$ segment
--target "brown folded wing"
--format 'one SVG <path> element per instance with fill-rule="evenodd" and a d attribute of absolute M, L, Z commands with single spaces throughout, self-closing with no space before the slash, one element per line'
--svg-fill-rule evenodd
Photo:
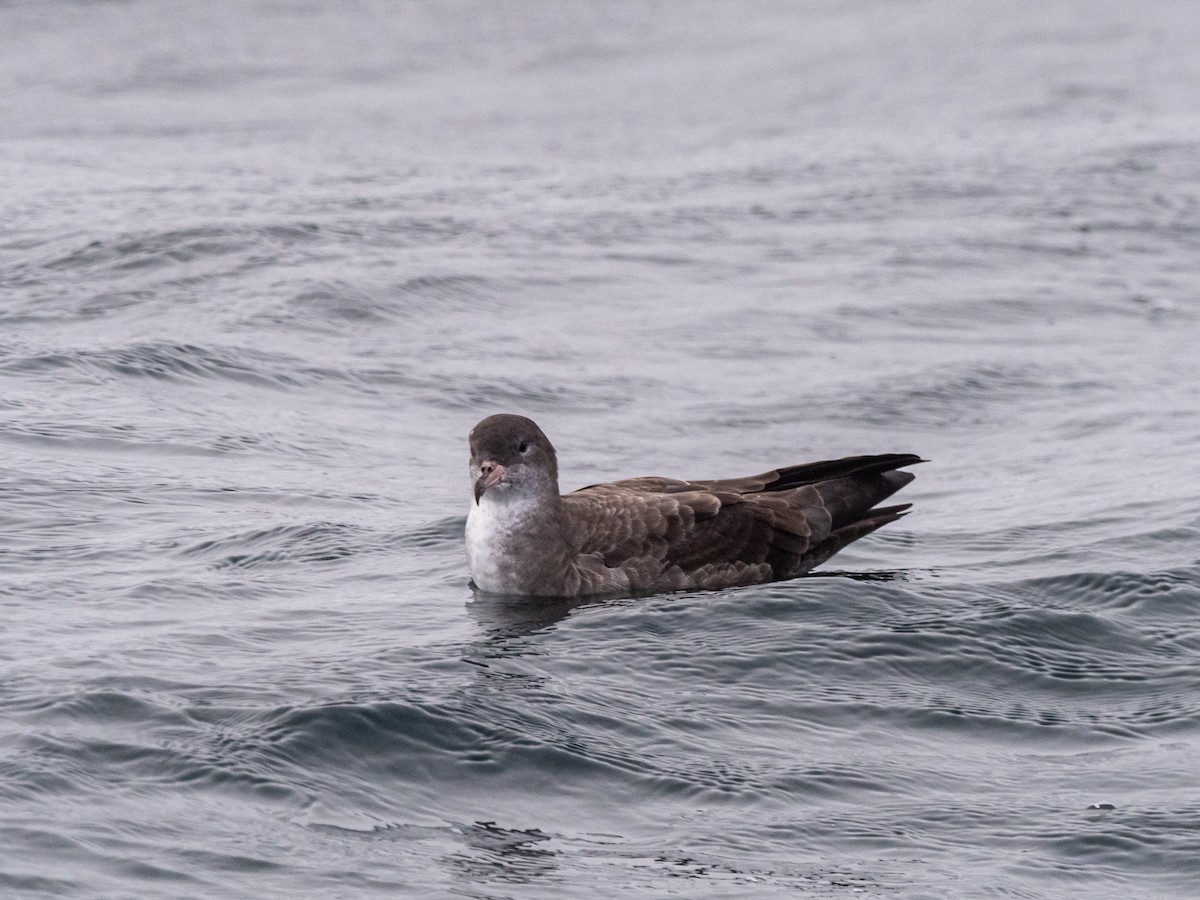
<path fill-rule="evenodd" d="M 693 482 L 662 478 L 641 478 L 591 486 L 564 496 L 577 553 L 598 557 L 606 567 L 624 570 L 634 591 L 669 588 L 723 587 L 791 577 L 811 569 L 850 542 L 899 517 L 908 505 L 874 510 L 873 506 L 913 479 L 911 474 L 891 470 L 921 461 L 912 455 L 849 458 L 791 467 L 744 478 Z"/>

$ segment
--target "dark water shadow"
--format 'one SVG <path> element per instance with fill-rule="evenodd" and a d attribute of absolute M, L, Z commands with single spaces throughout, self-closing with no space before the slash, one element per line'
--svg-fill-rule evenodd
<path fill-rule="evenodd" d="M 695 594 L 719 594 L 732 588 L 711 590 L 662 592 L 634 595 L 622 594 L 565 599 L 495 594 L 481 591 L 471 583 L 472 600 L 467 603 L 467 611 L 490 640 L 497 641 L 525 637 L 551 629 L 578 609 L 625 605 L 657 598 Z M 910 581 L 911 573 L 907 570 L 881 570 L 865 572 L 824 570 L 806 574 L 800 577 L 766 584 L 783 584 L 817 578 L 836 578 L 868 583 L 888 583 Z"/>
<path fill-rule="evenodd" d="M 897 570 L 856 571 L 824 570 L 808 573 L 801 577 L 805 579 L 824 578 L 839 578 L 868 583 L 882 583 L 903 582 L 911 580 L 911 570 Z"/>
<path fill-rule="evenodd" d="M 538 845 L 550 840 L 553 836 L 537 829 L 510 829 L 499 827 L 495 822 L 480 821 L 461 829 L 463 840 L 469 849 L 452 854 L 444 859 L 451 872 L 463 881 L 479 884 L 530 884 L 554 875 L 558 868 L 557 852 Z"/>
<path fill-rule="evenodd" d="M 467 611 L 484 633 L 487 640 L 497 642 L 515 638 L 521 638 L 549 630 L 577 609 L 604 605 L 623 601 L 619 598 L 595 598 L 553 599 L 514 595 L 500 595 L 483 592 L 472 586 L 473 599 L 467 604 Z"/>

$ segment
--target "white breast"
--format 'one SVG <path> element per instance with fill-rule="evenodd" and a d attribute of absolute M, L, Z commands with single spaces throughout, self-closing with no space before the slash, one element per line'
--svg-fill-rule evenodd
<path fill-rule="evenodd" d="M 489 492 L 470 508 L 466 528 L 466 548 L 470 573 L 477 587 L 484 591 L 496 593 L 523 593 L 522 574 L 528 569 L 520 557 L 519 547 L 529 542 L 520 540 L 520 535 L 537 506 L 533 501 L 493 497 Z"/>

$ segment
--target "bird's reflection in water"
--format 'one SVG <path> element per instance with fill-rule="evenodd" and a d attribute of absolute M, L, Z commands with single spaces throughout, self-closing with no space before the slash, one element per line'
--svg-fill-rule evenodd
<path fill-rule="evenodd" d="M 910 570 L 845 571 L 829 570 L 819 570 L 805 575 L 799 582 L 800 583 L 807 579 L 828 578 L 844 578 L 855 581 L 873 583 L 886 583 L 910 580 Z"/>
<path fill-rule="evenodd" d="M 630 598 L 612 598 L 560 599 L 491 594 L 480 591 L 472 586 L 473 600 L 467 604 L 467 610 L 490 642 L 498 642 L 525 637 L 549 630 L 576 610 L 584 608 L 610 606 L 633 602 Z"/>
<path fill-rule="evenodd" d="M 616 607 L 645 601 L 651 597 L 664 597 L 666 594 L 652 594 L 640 597 L 619 596 L 561 599 L 492 594 L 480 591 L 472 585 L 473 600 L 467 604 L 467 610 L 491 642 L 501 643 L 509 639 L 522 638 L 549 630 L 577 610 L 588 608 Z M 746 589 L 792 585 L 802 586 L 807 580 L 821 578 L 847 578 L 855 581 L 883 583 L 908 580 L 910 574 L 905 570 L 880 570 L 863 572 L 835 571 L 819 571 L 808 574 L 799 579 L 786 580 L 751 587 Z M 722 591 L 689 591 L 680 594 L 708 594 Z"/>
<path fill-rule="evenodd" d="M 537 829 L 505 829 L 492 822 L 477 822 L 469 826 L 460 826 L 469 849 L 457 852 L 446 858 L 447 865 L 459 878 L 476 883 L 529 883 L 553 874 L 557 868 L 556 852 L 541 845 L 550 840 L 552 836 Z"/>

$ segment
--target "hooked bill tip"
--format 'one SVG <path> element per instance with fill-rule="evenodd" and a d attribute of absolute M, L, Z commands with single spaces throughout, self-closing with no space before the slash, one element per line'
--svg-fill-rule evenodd
<path fill-rule="evenodd" d="M 477 506 L 483 494 L 494 485 L 502 481 L 507 471 L 505 467 L 491 460 L 485 460 L 480 467 L 480 475 L 473 484 L 475 500 Z"/>

